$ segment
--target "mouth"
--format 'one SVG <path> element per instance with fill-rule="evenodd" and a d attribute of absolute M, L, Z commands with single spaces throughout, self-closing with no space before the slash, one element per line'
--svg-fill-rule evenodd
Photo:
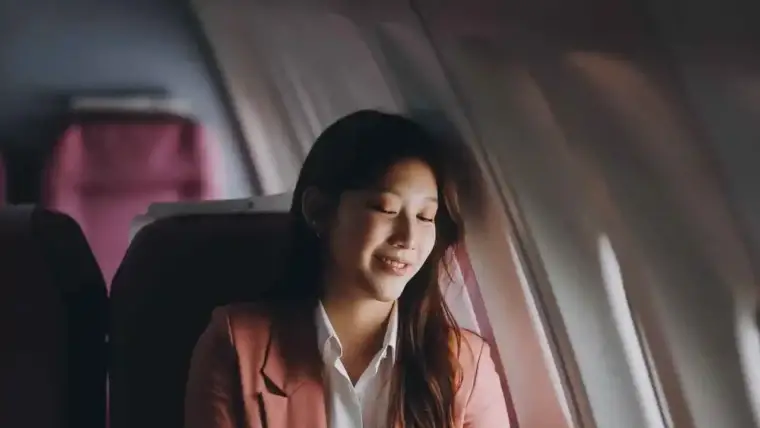
<path fill-rule="evenodd" d="M 381 264 L 385 269 L 397 275 L 404 275 L 412 268 L 412 264 L 394 257 L 380 256 L 374 256 Z"/>

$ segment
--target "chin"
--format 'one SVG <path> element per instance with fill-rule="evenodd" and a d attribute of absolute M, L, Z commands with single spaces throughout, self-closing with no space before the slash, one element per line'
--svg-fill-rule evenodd
<path fill-rule="evenodd" d="M 389 303 L 393 302 L 397 300 L 399 296 L 392 296 L 385 294 L 387 295 L 375 295 L 374 298 L 376 301 L 384 303 Z"/>
<path fill-rule="evenodd" d="M 373 281 L 370 286 L 372 289 L 372 295 L 374 299 L 383 302 L 391 302 L 397 300 L 403 292 L 408 281 L 404 280 L 389 281 Z"/>

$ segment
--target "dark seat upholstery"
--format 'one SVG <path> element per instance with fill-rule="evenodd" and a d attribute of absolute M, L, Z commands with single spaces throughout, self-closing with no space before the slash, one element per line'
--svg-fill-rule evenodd
<path fill-rule="evenodd" d="M 190 358 L 195 344 L 209 320 L 214 307 L 237 301 L 255 300 L 273 282 L 282 265 L 282 252 L 286 243 L 288 214 L 258 213 L 254 214 L 226 214 L 192 215 L 161 219 L 144 227 L 134 238 L 112 284 L 111 338 L 112 352 L 111 381 L 111 428 L 182 428 L 184 391 Z"/>
<path fill-rule="evenodd" d="M 107 301 L 105 283 L 96 262 L 79 226 L 69 216 L 32 207 L 8 206 L 0 210 L 0 426 L 34 428 L 83 427 L 102 428 L 105 424 Z"/>

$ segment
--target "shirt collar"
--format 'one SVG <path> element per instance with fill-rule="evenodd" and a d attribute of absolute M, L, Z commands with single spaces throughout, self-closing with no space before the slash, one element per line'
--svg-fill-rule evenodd
<path fill-rule="evenodd" d="M 317 339 L 320 351 L 326 363 L 328 359 L 338 358 L 342 356 L 342 346 L 338 337 L 331 323 L 324 307 L 320 300 L 316 312 Z M 396 346 L 398 334 L 398 311 L 397 304 L 394 303 L 389 317 L 381 351 L 387 351 L 387 355 L 395 362 L 396 354 Z"/>

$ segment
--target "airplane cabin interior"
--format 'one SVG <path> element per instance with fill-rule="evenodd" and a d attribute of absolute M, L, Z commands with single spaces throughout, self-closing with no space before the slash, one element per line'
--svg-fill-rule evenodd
<path fill-rule="evenodd" d="M 459 325 L 477 333 L 490 345 L 512 428 L 760 428 L 760 191 L 760 4 L 745 0 L 582 0 L 519 2 L 508 0 L 68 0 L 0 0 L 0 426 L 10 428 L 182 428 L 185 385 L 191 354 L 215 307 L 262 297 L 283 267 L 292 193 L 301 165 L 318 135 L 336 119 L 360 109 L 405 113 L 437 134 L 465 145 L 472 176 L 463 181 L 482 183 L 481 191 L 463 192 L 458 201 L 466 228 L 463 246 L 455 253 L 455 273 L 441 282 L 443 296 Z"/>

